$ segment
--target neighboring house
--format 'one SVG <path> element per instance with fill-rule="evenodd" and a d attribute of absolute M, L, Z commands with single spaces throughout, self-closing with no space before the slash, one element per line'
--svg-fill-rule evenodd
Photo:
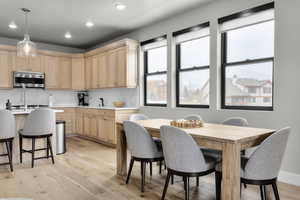
<path fill-rule="evenodd" d="M 236 75 L 232 78 L 227 78 L 226 81 L 226 105 L 242 105 L 253 106 L 257 105 L 262 106 L 271 106 L 272 104 L 272 81 L 268 80 L 261 80 L 245 78 L 238 78 Z"/>

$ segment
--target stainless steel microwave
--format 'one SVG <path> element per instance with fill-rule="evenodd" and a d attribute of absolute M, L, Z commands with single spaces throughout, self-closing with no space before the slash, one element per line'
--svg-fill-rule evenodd
<path fill-rule="evenodd" d="M 45 75 L 44 73 L 36 72 L 13 72 L 13 87 L 16 88 L 40 88 L 44 89 L 45 87 Z"/>

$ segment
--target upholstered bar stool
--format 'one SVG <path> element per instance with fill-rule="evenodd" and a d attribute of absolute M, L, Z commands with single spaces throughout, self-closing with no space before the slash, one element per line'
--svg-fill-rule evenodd
<path fill-rule="evenodd" d="M 145 173 L 146 169 L 145 167 L 146 163 L 155 162 L 160 162 L 164 160 L 162 150 L 158 148 L 150 134 L 148 133 L 146 129 L 135 122 L 131 121 L 124 121 L 124 127 L 128 148 L 131 154 L 131 158 L 129 170 L 128 175 L 126 180 L 126 184 L 128 184 L 133 166 L 135 161 L 141 162 L 141 192 L 144 192 L 145 178 Z"/>
<path fill-rule="evenodd" d="M 205 157 L 192 137 L 184 131 L 178 128 L 169 126 L 162 126 L 160 129 L 162 144 L 163 145 L 165 161 L 167 166 L 168 172 L 163 192 L 161 199 L 164 200 L 168 187 L 171 176 L 175 175 L 183 177 L 184 181 L 185 195 L 185 199 L 188 200 L 189 198 L 189 177 L 197 177 L 207 175 L 214 172 L 214 168 L 216 165 L 217 161 L 210 157 Z"/>
<path fill-rule="evenodd" d="M 277 131 L 262 142 L 249 158 L 242 157 L 241 164 L 241 183 L 255 185 L 261 186 L 260 187 L 261 200 L 266 200 L 266 185 L 272 185 L 274 192 L 276 200 L 280 200 L 280 199 L 277 187 L 277 179 L 281 165 L 283 157 L 287 144 L 288 139 L 290 132 L 290 128 L 285 128 Z M 220 162 L 216 167 L 216 192 L 217 200 L 221 200 L 221 192 L 222 170 L 222 165 Z"/>
<path fill-rule="evenodd" d="M 28 117 L 27 117 L 25 122 L 24 129 L 20 130 L 19 133 L 20 155 L 20 161 L 22 164 L 23 153 L 31 153 L 32 157 L 31 166 L 33 169 L 34 165 L 34 161 L 38 159 L 48 159 L 51 157 L 53 165 L 54 163 L 54 159 L 52 147 L 51 138 L 53 134 L 55 122 L 55 114 L 53 110 L 49 109 L 41 108 L 43 109 L 37 109 L 31 112 Z M 32 141 L 32 148 L 31 150 L 27 150 L 23 149 L 23 138 L 26 139 L 31 139 Z M 35 143 L 37 139 L 42 139 L 46 140 L 46 147 L 44 148 L 36 149 L 36 146 L 35 148 L 36 143 Z M 38 151 L 44 151 L 46 152 L 46 156 L 39 157 L 35 157 L 35 152 Z"/>
<path fill-rule="evenodd" d="M 0 165 L 10 165 L 10 169 L 12 173 L 13 169 L 13 156 L 12 158 L 13 152 L 13 140 L 16 134 L 15 131 L 15 118 L 11 112 L 7 110 L 0 110 L 0 142 L 1 144 L 5 144 L 7 153 L 4 153 L 0 155 L 2 157 L 7 156 L 8 162 L 0 163 Z"/>
<path fill-rule="evenodd" d="M 129 120 L 132 121 L 145 120 L 149 119 L 149 117 L 143 114 L 137 113 L 139 114 L 134 114 L 130 115 Z M 162 147 L 160 138 L 154 137 L 152 137 L 157 146 L 161 149 Z M 160 162 L 159 165 L 160 169 L 159 167 L 159 172 L 161 175 L 162 167 L 162 162 Z M 150 174 L 152 177 L 152 164 L 150 161 L 149 165 L 150 163 Z"/>

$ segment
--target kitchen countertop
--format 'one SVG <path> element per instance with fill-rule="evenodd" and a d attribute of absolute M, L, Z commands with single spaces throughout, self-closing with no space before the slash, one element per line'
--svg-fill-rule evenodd
<path fill-rule="evenodd" d="M 12 110 L 12 114 L 17 115 L 26 115 L 33 111 L 35 109 L 27 109 L 25 110 L 21 109 L 19 110 Z M 60 113 L 64 112 L 64 110 L 53 109 L 55 113 Z"/>
<path fill-rule="evenodd" d="M 51 107 L 56 108 L 81 108 L 94 109 L 98 109 L 113 110 L 136 110 L 140 108 L 134 107 L 123 107 L 119 108 L 111 106 L 98 107 L 96 106 L 84 106 L 68 105 L 55 105 Z"/>

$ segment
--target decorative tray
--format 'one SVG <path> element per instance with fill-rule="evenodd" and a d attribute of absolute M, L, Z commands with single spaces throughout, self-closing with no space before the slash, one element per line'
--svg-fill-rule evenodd
<path fill-rule="evenodd" d="M 170 125 L 173 126 L 181 128 L 198 128 L 203 127 L 203 121 L 199 120 L 187 120 L 181 119 L 179 120 L 174 120 L 170 122 Z"/>

